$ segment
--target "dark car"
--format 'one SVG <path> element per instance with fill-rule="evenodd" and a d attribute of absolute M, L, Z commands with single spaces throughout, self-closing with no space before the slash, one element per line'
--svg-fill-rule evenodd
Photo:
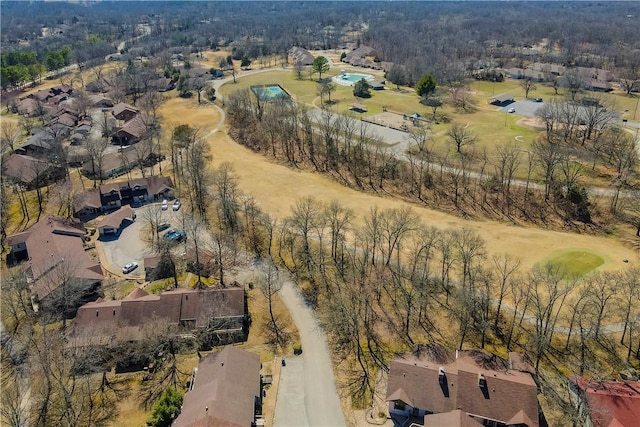
<path fill-rule="evenodd" d="M 167 240 L 168 240 L 172 242 L 181 242 L 186 240 L 186 232 L 174 229 L 173 229 L 165 233 L 163 237 Z"/>
<path fill-rule="evenodd" d="M 166 222 L 162 222 L 157 225 L 157 231 L 160 232 L 165 230 L 169 228 L 170 227 L 170 223 Z"/>
<path fill-rule="evenodd" d="M 539 97 L 535 99 L 535 102 L 543 102 L 543 99 L 540 97 Z"/>

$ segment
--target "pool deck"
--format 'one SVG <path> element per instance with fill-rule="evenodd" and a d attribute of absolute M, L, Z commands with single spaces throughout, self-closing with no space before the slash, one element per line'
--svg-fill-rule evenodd
<path fill-rule="evenodd" d="M 369 82 L 376 80 L 374 76 L 370 74 L 354 73 L 344 73 L 344 75 L 351 76 L 356 75 L 361 77 L 354 81 L 342 78 L 342 74 L 333 77 L 332 80 L 335 83 L 342 86 L 353 86 L 355 83 L 363 78 Z"/>

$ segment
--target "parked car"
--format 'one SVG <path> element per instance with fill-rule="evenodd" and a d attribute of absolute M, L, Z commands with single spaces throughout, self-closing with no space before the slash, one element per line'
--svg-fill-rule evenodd
<path fill-rule="evenodd" d="M 543 99 L 540 97 L 539 97 L 535 99 L 535 102 L 543 102 Z"/>
<path fill-rule="evenodd" d="M 168 202 L 165 198 L 162 202 L 161 207 L 162 210 L 167 210 L 168 208 Z"/>
<path fill-rule="evenodd" d="M 170 227 L 170 223 L 166 222 L 162 222 L 157 225 L 157 231 L 160 232 L 165 230 L 169 228 Z"/>
<path fill-rule="evenodd" d="M 136 262 L 131 262 L 122 267 L 122 272 L 125 274 L 127 274 L 133 271 L 138 267 L 138 263 Z"/>
<path fill-rule="evenodd" d="M 515 111 L 515 108 L 510 108 L 508 111 L 508 113 L 515 113 L 516 109 Z"/>
<path fill-rule="evenodd" d="M 174 211 L 178 211 L 180 209 L 181 205 L 181 203 L 179 199 L 177 199 L 173 202 L 172 209 Z"/>
<path fill-rule="evenodd" d="M 164 234 L 163 238 L 172 242 L 181 242 L 185 240 L 186 240 L 186 232 L 175 229 L 171 229 Z"/>

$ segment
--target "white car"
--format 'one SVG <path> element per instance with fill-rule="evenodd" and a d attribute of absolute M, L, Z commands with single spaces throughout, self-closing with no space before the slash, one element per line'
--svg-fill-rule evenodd
<path fill-rule="evenodd" d="M 131 262 L 129 263 L 122 267 L 123 274 L 127 274 L 133 271 L 138 267 L 138 263 L 136 262 Z"/>
<path fill-rule="evenodd" d="M 174 211 L 178 211 L 180 209 L 181 205 L 181 203 L 179 199 L 177 199 L 173 202 L 172 206 L 172 210 Z"/>
<path fill-rule="evenodd" d="M 162 210 L 167 210 L 168 208 L 168 202 L 165 198 L 162 202 L 161 207 Z"/>
<path fill-rule="evenodd" d="M 508 113 L 514 113 L 516 112 L 515 108 L 510 108 L 508 111 Z"/>

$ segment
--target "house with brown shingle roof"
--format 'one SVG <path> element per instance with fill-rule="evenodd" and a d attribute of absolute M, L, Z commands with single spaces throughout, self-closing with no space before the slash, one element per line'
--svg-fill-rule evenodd
<path fill-rule="evenodd" d="M 13 182 L 21 184 L 31 189 L 32 188 L 42 187 L 64 176 L 64 169 L 50 162 L 35 157 L 18 154 L 12 154 L 2 161 L 2 174 L 7 178 Z"/>
<path fill-rule="evenodd" d="M 237 285 L 224 288 L 214 288 L 199 289 L 181 288 L 150 295 L 136 291 L 123 300 L 113 301 L 97 301 L 88 303 L 78 308 L 73 332 L 77 336 L 93 336 L 103 341 L 106 336 L 118 340 L 134 341 L 143 338 L 140 331 L 147 323 L 159 320 L 182 327 L 186 331 L 208 331 L 222 339 L 233 340 L 243 337 L 246 317 L 244 298 L 244 288 Z"/>
<path fill-rule="evenodd" d="M 100 265 L 86 254 L 83 242 L 85 231 L 80 221 L 52 215 L 47 215 L 26 231 L 8 237 L 10 252 L 8 259 L 10 263 L 22 262 L 27 274 L 27 280 L 32 298 L 38 302 L 44 302 L 48 299 L 56 296 L 62 286 L 72 284 L 76 291 L 84 294 L 89 300 L 98 291 L 103 277 Z M 74 313 L 77 307 L 72 307 Z"/>
<path fill-rule="evenodd" d="M 458 409 L 480 423 L 491 422 L 501 425 L 514 425 L 532 427 L 539 427 L 539 409 L 537 397 L 537 387 L 530 373 L 511 369 L 508 361 L 483 351 L 455 351 L 434 345 L 418 346 L 414 353 L 396 355 L 391 362 L 387 391 L 387 399 L 391 416 L 403 421 L 412 421 L 417 424 L 427 426 L 438 425 L 426 416 L 433 414 L 448 414 L 441 416 L 452 421 L 459 418 L 458 426 L 474 425 L 459 414 L 450 414 Z"/>
<path fill-rule="evenodd" d="M 138 142 L 147 131 L 147 127 L 144 121 L 141 116 L 138 115 L 133 118 L 129 120 L 121 127 L 117 129 L 112 138 L 118 143 L 122 145 L 132 144 Z"/>
<path fill-rule="evenodd" d="M 585 425 L 593 427 L 630 427 L 637 426 L 640 421 L 640 381 L 610 381 L 594 380 L 581 377 L 571 377 L 569 384 L 573 402 L 578 411 L 587 421 Z"/>
<path fill-rule="evenodd" d="M 171 427 L 204 427 L 208 426 L 233 427 L 247 427 L 255 425 L 256 416 L 261 414 L 262 401 L 261 396 L 260 357 L 256 354 L 231 346 L 226 346 L 221 350 L 203 357 L 194 371 L 190 383 L 190 387 L 184 397 L 182 409 L 180 414 L 173 423 Z"/>
<path fill-rule="evenodd" d="M 118 120 L 122 120 L 122 121 L 126 122 L 132 119 L 139 113 L 138 109 L 126 103 L 117 103 L 113 108 L 112 113 L 114 117 Z"/>
<path fill-rule="evenodd" d="M 135 221 L 135 213 L 132 208 L 128 206 L 124 206 L 113 212 L 101 218 L 98 224 L 97 228 L 100 236 L 117 235 L 123 227 Z"/>

